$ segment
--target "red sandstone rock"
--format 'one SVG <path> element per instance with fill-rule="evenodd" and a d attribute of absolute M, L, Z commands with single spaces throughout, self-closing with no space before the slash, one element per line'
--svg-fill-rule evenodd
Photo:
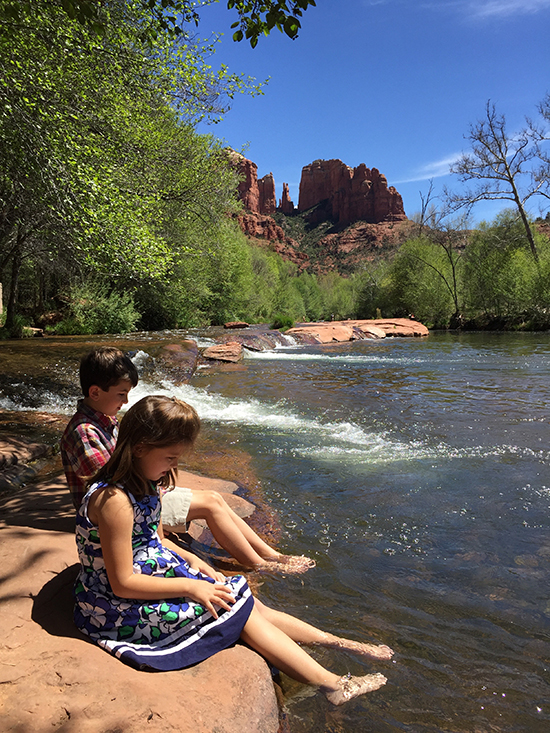
<path fill-rule="evenodd" d="M 386 178 L 374 167 L 371 171 L 363 163 L 353 169 L 336 159 L 327 161 L 319 160 L 303 168 L 301 177 L 298 210 L 302 212 L 322 204 L 323 208 L 322 219 L 326 215 L 336 223 L 347 224 L 358 220 L 373 223 L 385 221 L 401 221 L 406 219 L 401 197 L 394 187 L 388 187 Z"/>
<path fill-rule="evenodd" d="M 331 322 L 325 323 L 309 324 L 305 326 L 301 326 L 288 329 L 286 333 L 292 336 L 296 335 L 305 334 L 313 335 L 317 338 L 319 343 L 329 343 L 333 341 L 340 342 L 353 340 L 357 338 L 351 326 L 346 325 L 342 322 Z"/>
<path fill-rule="evenodd" d="M 282 197 L 279 203 L 278 210 L 284 214 L 289 215 L 293 213 L 295 209 L 293 201 L 290 198 L 289 188 L 288 183 L 283 183 Z"/>
<path fill-rule="evenodd" d="M 296 263 L 300 271 L 307 266 L 309 259 L 307 254 L 295 250 L 296 243 L 290 238 L 286 236 L 282 228 L 276 224 L 275 220 L 271 217 L 253 213 L 241 213 L 236 217 L 240 227 L 244 234 L 251 239 L 256 240 L 257 245 L 263 247 L 269 246 L 270 249 L 281 255 L 285 259 Z"/>
<path fill-rule="evenodd" d="M 203 358 L 212 359 L 230 362 L 236 362 L 242 359 L 242 345 L 236 341 L 232 341 L 227 343 L 214 345 L 207 348 L 203 351 Z"/>
<path fill-rule="evenodd" d="M 194 340 L 186 339 L 178 343 L 166 345 L 162 347 L 157 356 L 158 359 L 163 362 L 163 368 L 175 383 L 181 383 L 188 382 L 192 376 L 196 368 L 198 357 L 198 349 L 197 344 Z"/>
<path fill-rule="evenodd" d="M 273 214 L 276 210 L 275 184 L 272 172 L 258 180 L 257 171 L 257 165 L 240 154 L 229 149 L 228 153 L 231 163 L 237 170 L 241 179 L 238 186 L 238 195 L 243 204 L 244 208 L 250 212 L 262 214 Z"/>
<path fill-rule="evenodd" d="M 271 172 L 258 180 L 259 198 L 259 213 L 270 215 L 275 212 L 277 208 L 276 204 L 275 183 L 273 175 Z"/>
<path fill-rule="evenodd" d="M 246 322 L 242 321 L 236 321 L 232 322 L 228 322 L 224 324 L 224 328 L 227 329 L 235 329 L 248 328 L 250 324 Z"/>
<path fill-rule="evenodd" d="M 0 672 L 0 706 L 3 731 L 22 733 L 44 733 L 61 730 L 65 733 L 106 733 L 110 731 L 130 731 L 134 733 L 240 733 L 276 733 L 279 729 L 279 717 L 274 688 L 268 666 L 258 654 L 239 644 L 216 655 L 191 669 L 165 673 L 138 671 L 124 664 L 89 641 L 75 628 L 72 618 L 72 587 L 78 567 L 74 534 L 74 516 L 64 479 L 61 473 L 57 478 L 19 491 L 3 504 L 0 531 L 4 580 L 0 594 L 1 657 Z"/>
<path fill-rule="evenodd" d="M 356 320 L 325 322 L 305 324 L 289 329 L 286 333 L 291 336 L 299 337 L 306 335 L 315 337 L 318 343 L 328 343 L 332 341 L 348 341 L 367 337 L 376 338 L 384 338 L 388 336 L 429 336 L 429 330 L 422 324 L 410 319 L 375 319 L 373 320 Z"/>
<path fill-rule="evenodd" d="M 412 319 L 402 318 L 394 319 L 377 319 L 369 321 L 345 321 L 348 323 L 359 326 L 362 330 L 370 324 L 378 328 L 383 330 L 386 336 L 407 337 L 411 336 L 416 337 L 423 337 L 429 335 L 429 329 L 422 324 Z"/>

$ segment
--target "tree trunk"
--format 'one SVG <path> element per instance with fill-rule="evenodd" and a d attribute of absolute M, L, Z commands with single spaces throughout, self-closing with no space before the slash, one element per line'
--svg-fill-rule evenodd
<path fill-rule="evenodd" d="M 13 329 L 15 322 L 17 295 L 19 275 L 22 261 L 22 237 L 19 242 L 19 235 L 17 245 L 14 249 L 12 257 L 12 264 L 10 286 L 6 312 L 5 328 L 9 331 Z"/>

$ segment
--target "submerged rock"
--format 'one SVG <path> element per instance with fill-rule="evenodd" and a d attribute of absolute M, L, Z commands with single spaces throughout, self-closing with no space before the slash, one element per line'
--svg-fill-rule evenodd
<path fill-rule="evenodd" d="M 198 349 L 196 341 L 188 338 L 177 343 L 165 345 L 163 345 L 156 357 L 166 375 L 177 384 L 188 382 L 196 370 L 198 358 Z"/>

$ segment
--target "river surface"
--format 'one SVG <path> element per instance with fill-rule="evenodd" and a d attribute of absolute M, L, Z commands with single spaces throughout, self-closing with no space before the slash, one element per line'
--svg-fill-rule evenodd
<path fill-rule="evenodd" d="M 550 334 L 433 334 L 424 339 L 391 339 L 247 353 L 242 366 L 225 371 L 199 370 L 189 385 L 177 387 L 167 380 L 154 384 L 145 377 L 131 394 L 131 403 L 147 393 L 175 394 L 196 406 L 210 438 L 251 454 L 254 470 L 283 530 L 278 549 L 314 557 L 318 566 L 301 577 L 264 576 L 259 593 L 263 600 L 335 633 L 388 643 L 396 652 L 393 662 L 370 663 L 335 650 L 314 650 L 315 657 L 335 671 L 362 674 L 381 670 L 390 680 L 383 689 L 336 709 L 308 688 L 283 678 L 286 711 L 291 733 L 435 733 L 550 732 Z M 66 387 L 86 340 L 56 340 L 48 345 L 0 343 L 3 365 L 0 404 L 4 409 L 37 408 L 70 413 L 76 393 Z M 42 375 L 15 385 L 10 359 L 21 358 L 22 348 Z M 138 364 L 148 361 L 148 337 L 131 337 Z"/>

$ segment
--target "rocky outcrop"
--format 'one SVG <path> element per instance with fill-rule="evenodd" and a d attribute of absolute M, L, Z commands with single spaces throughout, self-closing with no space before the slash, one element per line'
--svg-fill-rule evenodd
<path fill-rule="evenodd" d="M 176 383 L 183 383 L 188 382 L 196 369 L 198 357 L 198 349 L 196 341 L 189 338 L 178 343 L 166 345 L 162 346 L 156 358 L 166 374 Z"/>
<path fill-rule="evenodd" d="M 205 348 L 202 354 L 204 358 L 229 362 L 239 362 L 242 358 L 242 345 L 237 341 L 230 341 L 222 344 L 218 344 Z"/>
<path fill-rule="evenodd" d="M 282 228 L 276 224 L 275 220 L 270 216 L 254 213 L 240 213 L 236 217 L 240 227 L 246 236 L 255 241 L 256 245 L 265 247 L 269 242 L 269 248 L 279 254 L 285 259 L 295 263 L 299 270 L 305 269 L 309 262 L 308 254 L 297 251 L 295 241 L 286 236 Z"/>
<path fill-rule="evenodd" d="M 279 202 L 278 210 L 282 213 L 286 215 L 291 215 L 295 209 L 294 204 L 290 197 L 289 188 L 288 183 L 283 183 L 282 197 Z"/>
<path fill-rule="evenodd" d="M 265 175 L 262 179 L 258 180 L 257 169 L 257 165 L 240 154 L 230 150 L 228 152 L 232 165 L 237 169 L 240 179 L 238 186 L 238 195 L 245 209 L 253 213 L 270 215 L 276 211 L 275 181 L 272 173 Z"/>
<path fill-rule="evenodd" d="M 234 321 L 230 322 L 226 322 L 223 327 L 226 329 L 235 329 L 248 328 L 250 324 L 246 322 L 242 321 Z"/>
<path fill-rule="evenodd" d="M 240 733 L 277 733 L 280 729 L 278 705 L 269 666 L 258 654 L 239 643 L 192 668 L 176 672 L 154 673 L 133 669 L 104 651 L 78 632 L 72 620 L 72 588 L 78 568 L 74 531 L 74 515 L 64 478 L 61 474 L 19 490 L 1 504 L 0 543 L 3 550 L 3 582 L 0 594 L 0 624 L 2 628 L 0 678 L 0 703 L 2 730 L 24 733 L 43 733 L 62 730 L 68 733 L 101 733 L 107 731 L 131 731 L 135 733 Z M 231 482 L 222 482 L 186 473 L 181 478 L 190 488 L 232 491 Z M 249 512 L 244 499 L 227 494 L 232 507 L 243 517 Z M 198 527 L 193 535 L 201 545 L 210 541 L 204 528 Z"/>
<path fill-rule="evenodd" d="M 270 215 L 274 213 L 277 210 L 274 178 L 271 172 L 258 180 L 259 200 L 259 213 Z"/>
<path fill-rule="evenodd" d="M 402 337 L 414 337 L 429 336 L 429 331 L 425 325 L 411 319 L 397 319 L 354 320 L 311 323 L 300 325 L 286 331 L 286 335 L 291 336 L 300 340 L 303 335 L 315 339 L 317 343 L 341 342 L 371 338 Z"/>
<path fill-rule="evenodd" d="M 394 319 L 369 319 L 307 323 L 299 324 L 283 333 L 273 329 L 265 330 L 258 327 L 249 328 L 244 333 L 234 332 L 229 335 L 220 337 L 220 342 L 224 347 L 243 346 L 246 350 L 260 352 L 271 351 L 281 346 L 302 346 L 335 342 L 342 342 L 369 339 L 382 339 L 388 337 L 421 337 L 430 335 L 428 328 L 415 320 L 406 318 Z M 203 356 L 207 357 L 207 351 L 219 347 L 210 347 L 203 351 Z"/>
<path fill-rule="evenodd" d="M 387 257 L 389 252 L 394 252 L 410 235 L 415 225 L 409 220 L 398 222 L 382 222 L 378 224 L 370 224 L 362 222 L 357 222 L 341 230 L 327 234 L 318 240 L 317 247 L 322 254 L 322 260 L 317 262 L 313 267 L 320 275 L 330 270 L 337 270 L 342 273 L 354 272 L 366 262 L 373 261 L 381 257 Z"/>
<path fill-rule="evenodd" d="M 318 160 L 302 168 L 298 209 L 300 213 L 317 207 L 317 211 L 311 214 L 318 222 L 328 219 L 344 226 L 356 221 L 364 221 L 370 223 L 377 223 L 385 221 L 402 221 L 406 219 L 401 196 L 393 186 L 388 187 L 387 179 L 376 168 L 368 169 L 364 163 L 352 169 L 336 158 L 332 160 Z"/>

